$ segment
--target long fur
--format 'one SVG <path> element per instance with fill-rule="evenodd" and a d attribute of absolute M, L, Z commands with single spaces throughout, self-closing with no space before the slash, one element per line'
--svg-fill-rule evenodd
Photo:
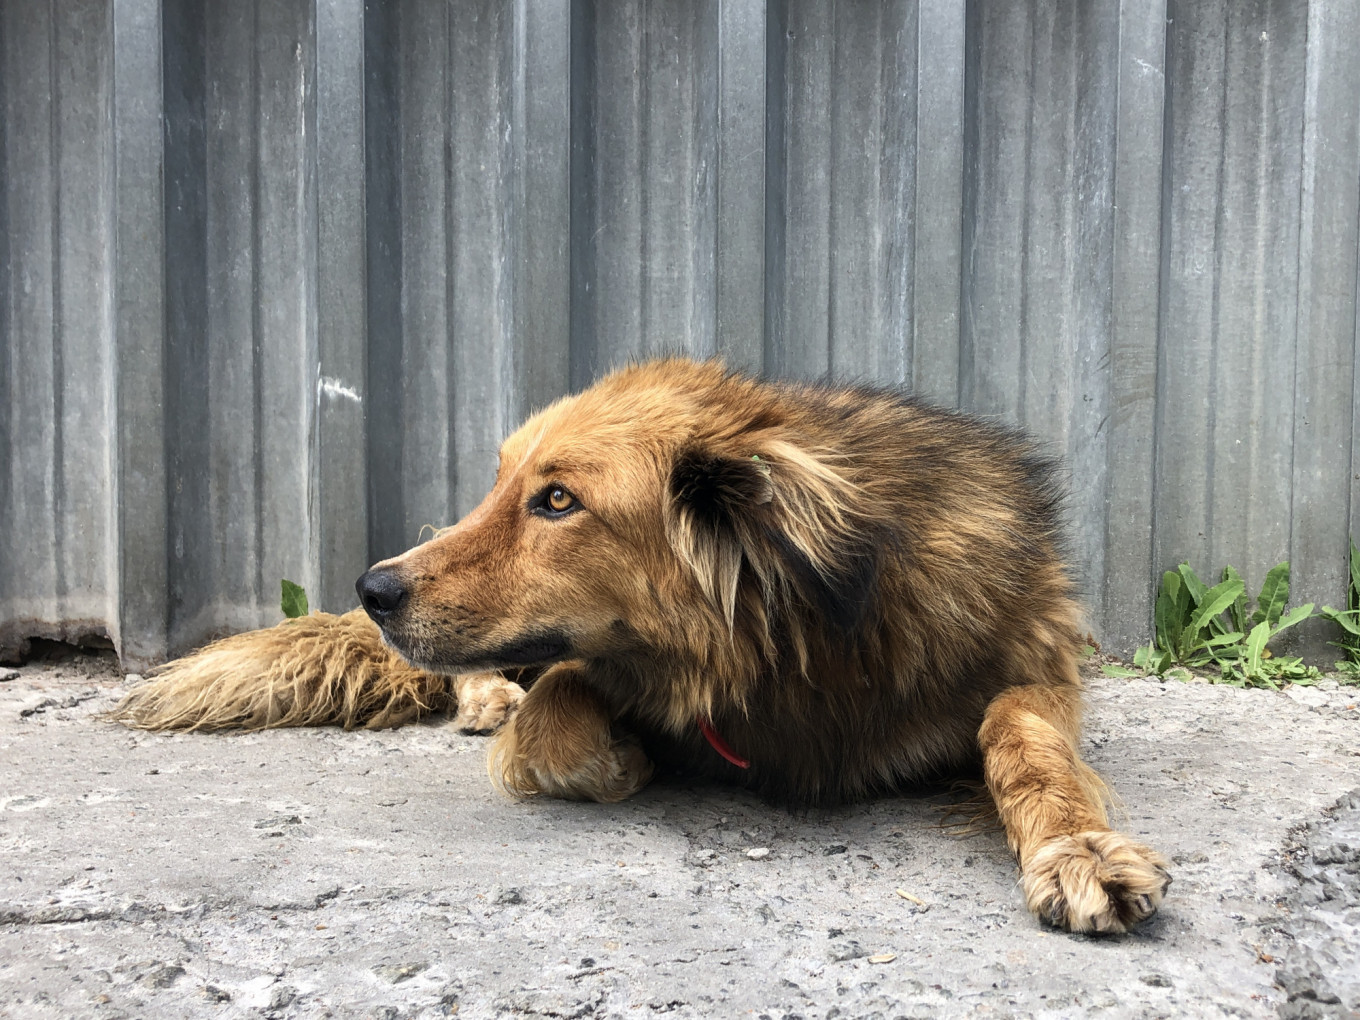
<path fill-rule="evenodd" d="M 428 712 L 447 707 L 452 700 L 451 679 L 415 670 L 382 643 L 380 630 L 361 610 L 338 616 L 321 612 L 283 622 L 272 628 L 225 638 L 157 670 L 149 681 L 131 690 L 111 715 L 114 719 L 136 728 L 185 730 L 258 729 L 336 724 L 347 728 L 384 728 L 402 725 Z"/>
<path fill-rule="evenodd" d="M 1081 703 L 1077 667 L 1081 614 L 1062 552 L 1060 491 L 1053 466 L 1018 432 L 884 390 L 759 382 L 710 363 L 669 360 L 627 368 L 537 414 L 503 444 L 497 484 L 465 520 L 364 575 L 359 587 L 383 634 L 356 614 L 305 621 L 226 641 L 173 665 L 120 709 L 126 721 L 159 729 L 307 724 L 394 725 L 461 693 L 445 678 L 472 671 L 532 666 L 542 674 L 528 692 L 480 715 L 504 723 L 493 745 L 489 767 L 498 785 L 511 792 L 616 801 L 646 784 L 654 766 L 731 781 L 793 805 L 851 800 L 979 766 L 1022 870 L 1027 903 L 1043 919 L 1073 930 L 1120 931 L 1155 910 L 1168 881 L 1163 858 L 1108 827 L 1104 785 L 1078 755 Z M 750 762 L 748 770 L 727 762 L 702 735 L 700 719 Z"/>

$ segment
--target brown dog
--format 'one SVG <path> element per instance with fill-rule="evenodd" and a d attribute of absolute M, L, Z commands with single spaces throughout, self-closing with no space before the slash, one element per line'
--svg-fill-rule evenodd
<path fill-rule="evenodd" d="M 657 764 L 732 781 L 791 804 L 818 804 L 860 798 L 979 763 L 1020 866 L 1027 904 L 1040 918 L 1073 931 L 1120 932 L 1155 911 L 1169 881 L 1161 855 L 1108 828 L 1100 779 L 1079 759 L 1079 610 L 1059 551 L 1058 504 L 1049 465 L 1015 432 L 882 391 L 757 382 L 708 363 L 669 360 L 626 369 L 536 415 L 504 443 L 496 485 L 473 514 L 428 542 L 372 568 L 357 584 L 368 617 L 319 615 L 229 639 L 170 666 L 120 706 L 119 718 L 149 728 L 395 725 L 457 697 L 460 726 L 489 730 L 505 719 L 491 749 L 492 778 L 512 794 L 617 801 L 641 789 Z M 492 672 L 528 668 L 539 674 L 527 692 Z"/>

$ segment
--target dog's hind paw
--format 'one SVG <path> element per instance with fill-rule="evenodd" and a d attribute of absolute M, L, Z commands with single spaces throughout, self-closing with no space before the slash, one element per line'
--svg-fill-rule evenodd
<path fill-rule="evenodd" d="M 1121 833 L 1108 831 L 1090 831 L 1056 837 L 1041 845 L 1024 864 L 1021 881 L 1028 907 L 1037 917 L 1053 926 L 1075 932 L 1111 934 L 1124 932 L 1156 911 L 1171 880 L 1164 857 Z"/>
<path fill-rule="evenodd" d="M 466 734 L 489 734 L 501 728 L 517 710 L 525 695 L 524 689 L 497 673 L 488 672 L 459 676 L 455 682 L 457 709 L 451 724 Z"/>

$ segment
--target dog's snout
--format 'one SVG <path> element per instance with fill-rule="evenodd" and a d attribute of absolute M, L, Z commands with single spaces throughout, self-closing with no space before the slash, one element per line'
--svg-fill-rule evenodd
<path fill-rule="evenodd" d="M 388 569 L 370 569 L 356 581 L 356 588 L 363 608 L 373 621 L 381 625 L 388 621 L 400 608 L 406 600 L 409 593 L 395 571 Z"/>

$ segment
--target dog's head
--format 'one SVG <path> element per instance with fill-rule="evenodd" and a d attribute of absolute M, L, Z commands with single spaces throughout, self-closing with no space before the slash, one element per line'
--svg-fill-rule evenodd
<path fill-rule="evenodd" d="M 834 456 L 795 439 L 787 394 L 727 373 L 718 365 L 667 361 L 625 370 L 535 416 L 503 444 L 496 485 L 471 515 L 424 544 L 372 568 L 357 583 L 363 606 L 395 648 L 415 665 L 438 673 L 547 664 L 558 661 L 649 655 L 717 666 L 725 655 L 768 660 L 792 637 L 798 659 L 806 656 L 793 616 L 813 617 L 833 632 L 855 628 L 878 572 L 872 536 L 854 512 L 856 486 Z"/>

